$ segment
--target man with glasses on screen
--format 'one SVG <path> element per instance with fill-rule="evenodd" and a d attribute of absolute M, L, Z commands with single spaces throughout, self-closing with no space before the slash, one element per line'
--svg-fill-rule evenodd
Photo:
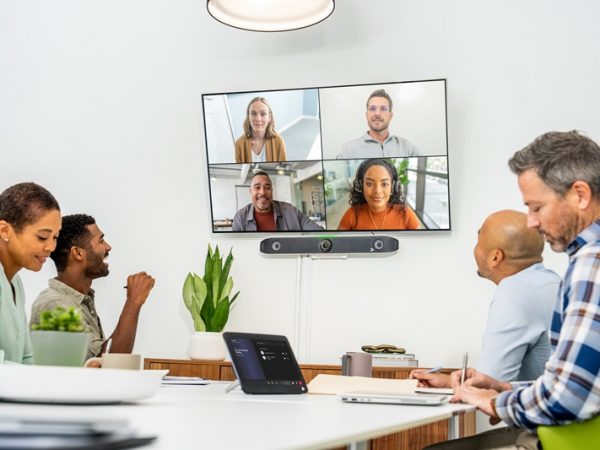
<path fill-rule="evenodd" d="M 273 186 L 269 175 L 263 171 L 256 171 L 252 177 L 250 189 L 252 202 L 238 211 L 234 215 L 232 231 L 257 231 L 261 232 L 276 231 L 320 231 L 324 229 L 309 218 L 290 203 L 273 200 Z"/>
<path fill-rule="evenodd" d="M 422 156 L 414 144 L 404 138 L 389 134 L 389 125 L 393 115 L 392 109 L 393 103 L 389 94 L 384 89 L 377 89 L 368 98 L 366 106 L 367 107 L 366 116 L 369 129 L 366 134 L 357 139 L 348 142 L 343 145 L 341 153 L 336 157 L 339 159 L 353 159 Z"/>

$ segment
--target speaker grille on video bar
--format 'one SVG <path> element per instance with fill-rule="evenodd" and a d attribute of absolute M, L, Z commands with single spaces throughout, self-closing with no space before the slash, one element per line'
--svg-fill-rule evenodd
<path fill-rule="evenodd" d="M 260 242 L 260 252 L 267 254 L 334 254 L 341 253 L 345 254 L 354 253 L 370 254 L 377 253 L 388 253 L 398 251 L 398 240 L 390 236 L 362 236 L 338 237 L 333 236 L 329 237 L 297 237 L 267 238 Z"/>

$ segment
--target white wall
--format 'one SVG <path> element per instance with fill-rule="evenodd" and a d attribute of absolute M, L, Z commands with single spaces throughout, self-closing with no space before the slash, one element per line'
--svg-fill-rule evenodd
<path fill-rule="evenodd" d="M 260 236 L 211 235 L 201 104 L 201 93 L 286 88 L 440 78 L 448 79 L 448 121 L 453 231 L 445 234 L 401 234 L 399 254 L 388 258 L 312 262 L 312 294 L 310 359 L 315 362 L 336 362 L 339 354 L 365 343 L 395 343 L 415 352 L 424 365 L 458 366 L 466 350 L 476 364 L 492 283 L 476 277 L 472 253 L 478 227 L 487 214 L 501 208 L 522 208 L 516 181 L 505 165 L 509 156 L 544 131 L 579 129 L 600 140 L 600 62 L 597 51 L 599 2 L 435 0 L 346 0 L 337 2 L 333 16 L 318 26 L 289 33 L 251 33 L 225 27 L 207 16 L 204 2 L 188 0 L 31 1 L 3 0 L 0 4 L 0 188 L 31 179 L 49 188 L 58 198 L 65 213 L 87 212 L 95 216 L 112 246 L 110 276 L 94 283 L 104 324 L 110 333 L 123 303 L 123 283 L 128 273 L 146 269 L 158 279 L 141 317 L 136 350 L 146 356 L 184 358 L 192 324 L 181 302 L 180 287 L 188 270 L 200 271 L 207 242 L 235 251 L 233 274 L 241 294 L 228 328 L 293 335 L 298 261 L 291 259 L 267 259 L 258 252 Z M 22 273 L 30 302 L 55 272 L 51 262 L 40 273 Z M 547 252 L 548 265 L 563 272 L 565 257 Z"/>

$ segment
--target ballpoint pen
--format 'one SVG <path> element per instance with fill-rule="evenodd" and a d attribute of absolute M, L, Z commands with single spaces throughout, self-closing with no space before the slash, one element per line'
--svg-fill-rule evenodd
<path fill-rule="evenodd" d="M 461 374 L 461 385 L 464 383 L 465 379 L 468 361 L 468 352 L 464 354 L 463 361 L 462 369 Z"/>
<path fill-rule="evenodd" d="M 441 366 L 437 366 L 429 369 L 423 372 L 424 373 L 426 374 L 439 372 L 442 368 Z"/>

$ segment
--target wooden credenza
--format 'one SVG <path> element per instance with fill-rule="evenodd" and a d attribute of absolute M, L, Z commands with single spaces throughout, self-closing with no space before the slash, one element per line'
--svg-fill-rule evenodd
<path fill-rule="evenodd" d="M 444 420 L 399 433 L 388 435 L 371 441 L 371 450 L 420 450 L 425 446 L 447 440 L 448 434 L 448 422 Z M 220 361 L 176 360 L 168 359 L 145 358 L 144 363 L 144 369 L 162 370 L 167 368 L 172 376 L 197 376 L 215 380 L 235 380 L 235 376 L 230 362 Z M 341 366 L 335 365 L 300 364 L 300 367 L 307 384 L 318 374 L 330 374 L 337 375 L 341 374 Z M 413 368 L 396 367 L 373 367 L 373 377 L 393 379 L 406 379 Z M 460 437 L 475 435 L 475 413 L 468 413 L 460 417 Z M 448 373 L 455 369 L 445 369 L 441 372 Z"/>

